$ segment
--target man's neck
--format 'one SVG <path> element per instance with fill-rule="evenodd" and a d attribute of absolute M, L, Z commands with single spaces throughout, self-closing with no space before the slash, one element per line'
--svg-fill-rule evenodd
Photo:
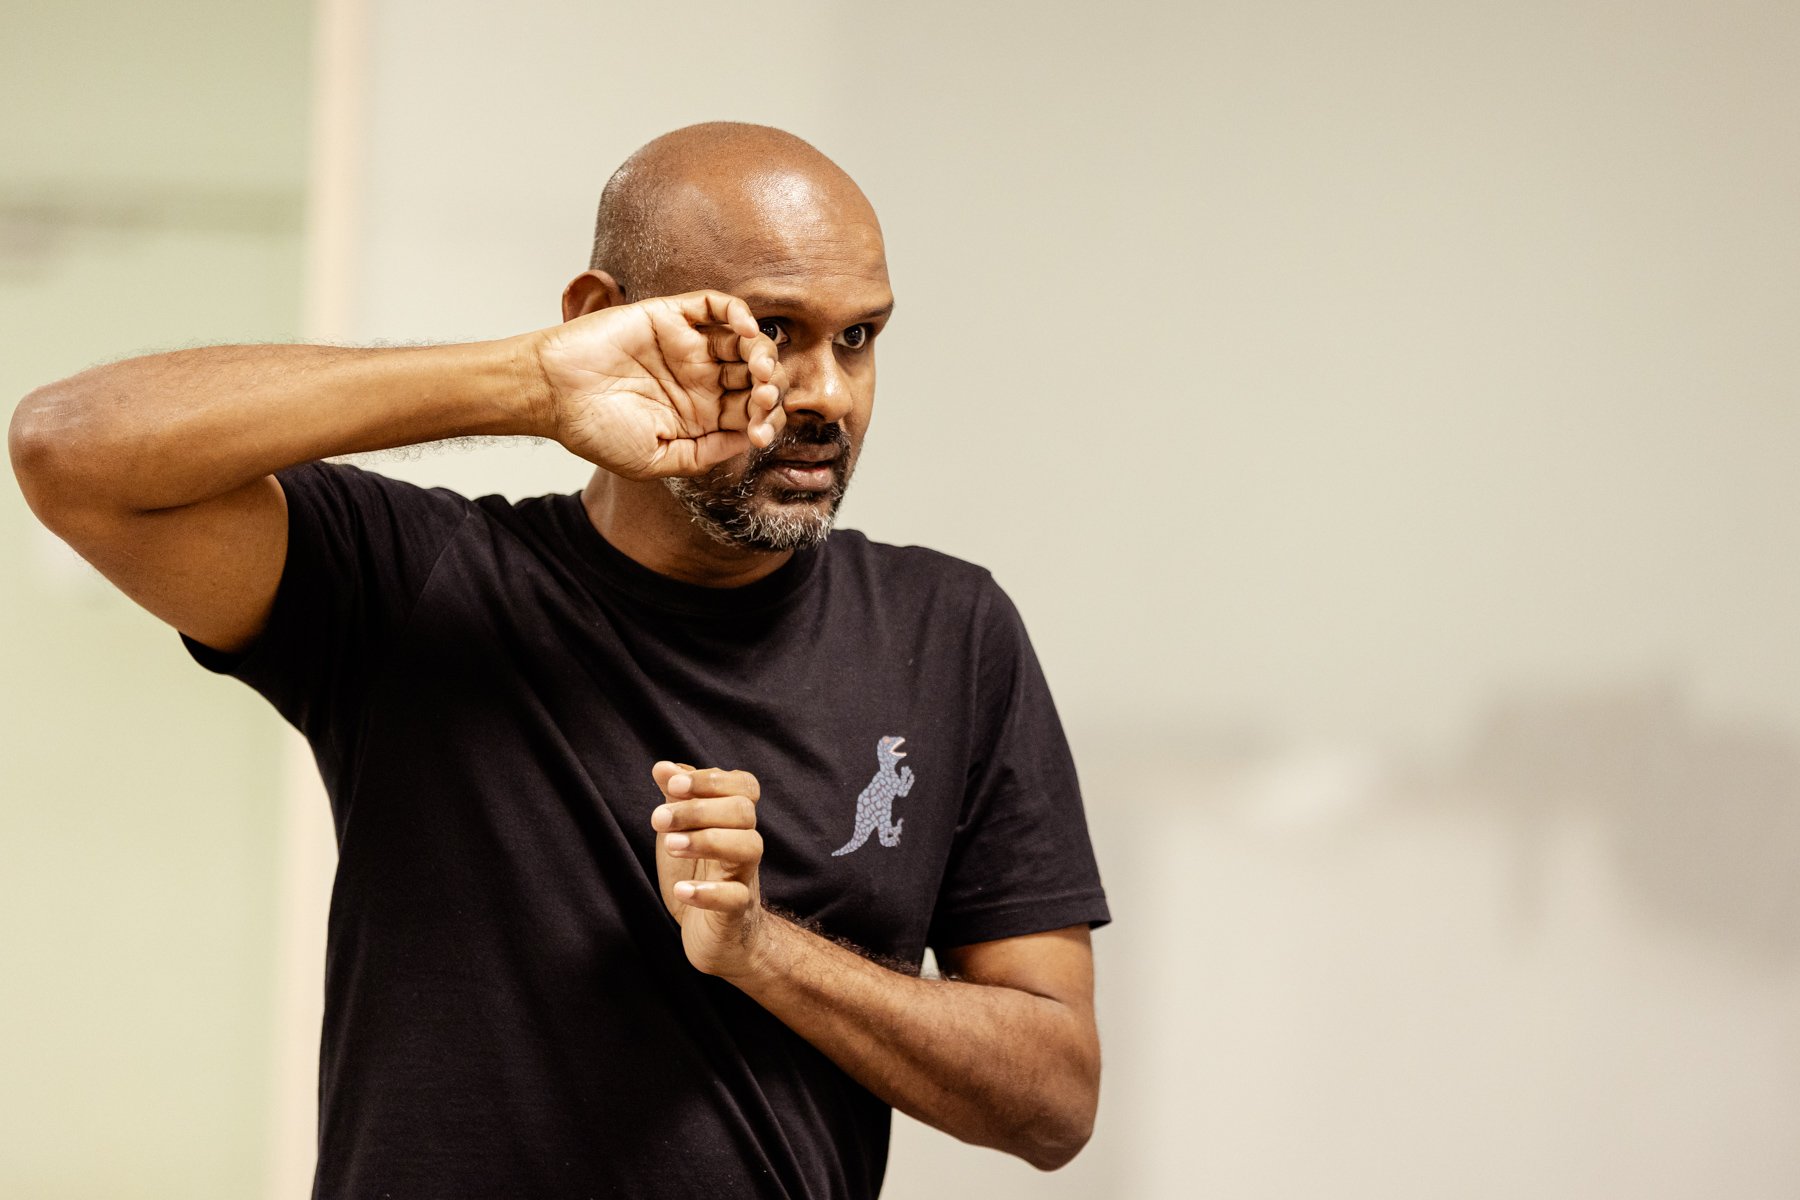
<path fill-rule="evenodd" d="M 768 576 L 788 561 L 793 551 L 757 551 L 724 545 L 704 533 L 661 481 L 631 481 L 597 469 L 581 495 L 589 521 L 605 540 L 634 561 L 655 572 L 687 583 L 723 588 L 742 586 Z"/>

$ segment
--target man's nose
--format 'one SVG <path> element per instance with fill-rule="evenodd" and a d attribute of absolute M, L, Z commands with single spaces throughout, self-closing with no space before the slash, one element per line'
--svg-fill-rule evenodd
<path fill-rule="evenodd" d="M 838 423 L 850 410 L 852 402 L 848 380 L 839 362 L 833 345 L 827 342 L 797 359 L 784 356 L 782 364 L 788 374 L 789 386 L 783 397 L 783 407 L 790 421 L 803 414 L 822 423 Z"/>

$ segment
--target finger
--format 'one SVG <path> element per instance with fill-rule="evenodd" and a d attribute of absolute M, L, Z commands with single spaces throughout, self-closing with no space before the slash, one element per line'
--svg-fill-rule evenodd
<path fill-rule="evenodd" d="M 752 385 L 751 368 L 748 364 L 737 362 L 726 362 L 721 367 L 719 373 L 720 388 L 727 393 L 750 389 Z"/>
<path fill-rule="evenodd" d="M 677 898 L 692 907 L 732 914 L 742 914 L 750 908 L 751 894 L 747 884 L 734 881 L 697 881 L 685 880 L 675 884 L 673 890 Z"/>
<path fill-rule="evenodd" d="M 751 449 L 752 445 L 746 433 L 733 430 L 718 429 L 693 440 L 692 460 L 693 464 L 692 473 L 699 474 Z"/>
<path fill-rule="evenodd" d="M 661 444 L 645 475 L 649 477 L 678 476 L 695 476 L 751 448 L 750 438 L 744 432 L 729 430 L 715 430 L 693 438 L 672 439 Z"/>
<path fill-rule="evenodd" d="M 751 435 L 751 421 L 761 421 L 751 407 L 751 389 L 743 389 L 742 392 L 727 392 L 718 399 L 718 428 L 751 437 L 752 447 L 757 442 Z"/>
<path fill-rule="evenodd" d="M 666 760 L 660 760 L 652 765 L 652 776 L 657 785 L 659 790 L 666 792 L 666 785 L 669 778 L 678 773 L 688 773 L 697 769 L 693 765 Z"/>
<path fill-rule="evenodd" d="M 752 417 L 751 406 L 752 389 L 746 388 L 739 390 L 726 392 L 721 396 L 718 423 L 720 429 L 729 431 L 748 432 Z"/>
<path fill-rule="evenodd" d="M 728 363 L 734 362 L 747 363 L 750 359 L 748 350 L 754 347 L 755 339 L 746 338 L 728 325 L 701 326 L 698 331 L 706 338 L 708 355 L 718 361 Z"/>
<path fill-rule="evenodd" d="M 747 434 L 752 446 L 758 449 L 765 449 L 774 444 L 785 426 L 786 414 L 777 408 L 748 430 Z"/>
<path fill-rule="evenodd" d="M 755 421 L 747 430 L 747 436 L 752 446 L 758 449 L 765 449 L 776 441 L 785 426 L 787 414 L 777 407 L 754 418 L 746 417 Z"/>
<path fill-rule="evenodd" d="M 764 849 L 762 835 L 754 829 L 730 829 L 710 827 L 689 832 L 671 832 L 664 835 L 665 850 L 673 857 L 707 859 L 718 863 L 727 869 L 728 877 L 736 878 L 742 873 L 754 870 L 759 863 Z"/>
<path fill-rule="evenodd" d="M 765 381 L 772 377 L 779 364 L 779 350 L 768 336 L 759 330 L 754 336 L 743 336 L 732 327 L 712 327 L 707 331 L 709 348 L 714 358 L 722 362 L 741 362 L 747 365 L 755 382 Z"/>
<path fill-rule="evenodd" d="M 755 338 L 739 338 L 736 356 L 749 365 L 756 380 L 760 382 L 770 380 L 779 364 L 779 353 L 772 340 L 766 334 L 759 333 Z"/>
<path fill-rule="evenodd" d="M 714 290 L 691 292 L 668 298 L 690 325 L 726 325 L 745 337 L 755 337 L 758 333 L 758 326 L 746 303 L 738 298 Z"/>
<path fill-rule="evenodd" d="M 786 412 L 782 400 L 789 384 L 785 367 L 778 364 L 775 373 L 770 380 L 752 389 L 750 422 L 748 432 L 752 443 L 761 449 L 772 444 L 786 425 Z"/>
<path fill-rule="evenodd" d="M 770 415 L 779 404 L 778 394 L 772 384 L 761 384 L 754 388 L 727 392 L 721 395 L 718 424 L 720 429 L 732 431 L 743 431 L 754 448 L 760 449 L 772 444 L 779 434 L 780 426 L 770 424 Z"/>
<path fill-rule="evenodd" d="M 666 790 L 671 797 L 701 797 L 744 796 L 754 802 L 760 799 L 760 785 L 756 776 L 748 771 L 707 768 L 677 773 L 671 776 Z"/>
<path fill-rule="evenodd" d="M 753 829 L 755 825 L 755 804 L 746 797 L 740 795 L 686 800 L 670 800 L 651 811 L 651 825 L 658 832 L 688 832 L 698 829 L 718 828 L 727 829 Z"/>
<path fill-rule="evenodd" d="M 773 390 L 770 400 L 772 406 L 779 406 L 780 401 L 788 389 L 790 384 L 789 374 L 786 367 L 778 362 L 767 383 Z"/>

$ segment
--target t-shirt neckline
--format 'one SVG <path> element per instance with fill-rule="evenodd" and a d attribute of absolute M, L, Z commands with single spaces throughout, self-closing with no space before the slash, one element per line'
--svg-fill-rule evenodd
<path fill-rule="evenodd" d="M 657 609 L 693 615 L 720 616 L 761 612 L 782 606 L 810 580 L 822 558 L 821 547 L 797 549 L 785 563 L 767 576 L 746 585 L 715 587 L 691 583 L 666 576 L 644 566 L 607 541 L 590 520 L 580 493 L 557 494 L 554 508 L 577 553 L 576 558 L 584 573 L 595 579 L 606 591 L 620 590 Z"/>

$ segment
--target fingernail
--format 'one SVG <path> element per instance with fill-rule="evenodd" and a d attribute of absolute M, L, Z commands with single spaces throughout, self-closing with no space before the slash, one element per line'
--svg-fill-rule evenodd
<path fill-rule="evenodd" d="M 681 898 L 688 898 L 694 895 L 696 888 L 693 883 L 686 881 L 676 882 L 673 889 L 676 895 Z"/>
<path fill-rule="evenodd" d="M 672 822 L 672 809 L 667 805 L 658 807 L 651 813 L 651 822 L 654 828 L 660 831 L 666 829 Z"/>
<path fill-rule="evenodd" d="M 692 776 L 683 774 L 679 774 L 672 777 L 667 788 L 671 793 L 684 794 L 692 788 Z"/>
<path fill-rule="evenodd" d="M 688 847 L 691 839 L 685 833 L 668 833 L 665 838 L 665 846 L 672 850 L 682 850 Z"/>

